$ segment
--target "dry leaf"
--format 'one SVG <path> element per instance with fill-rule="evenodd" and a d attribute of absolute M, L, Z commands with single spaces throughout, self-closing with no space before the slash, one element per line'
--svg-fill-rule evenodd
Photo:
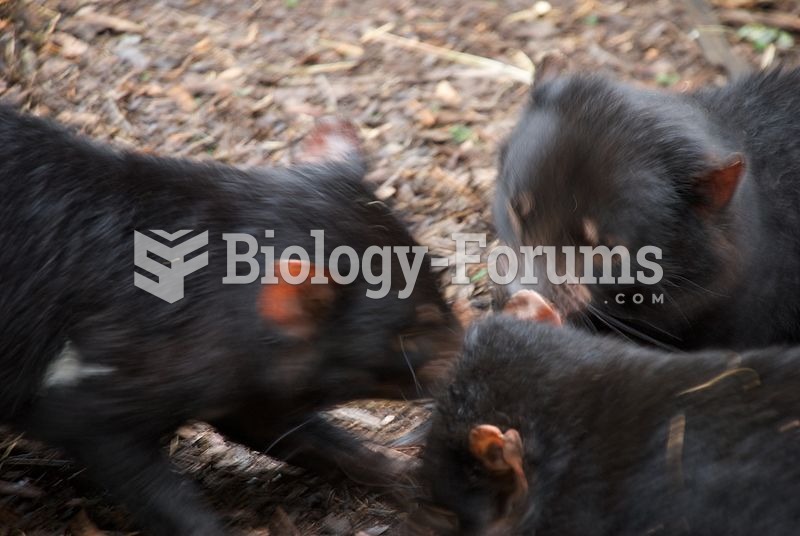
<path fill-rule="evenodd" d="M 213 45 L 212 41 L 209 37 L 205 37 L 193 45 L 191 50 L 193 54 L 198 55 L 203 55 L 210 51 Z"/>
<path fill-rule="evenodd" d="M 89 44 L 65 32 L 55 32 L 52 36 L 53 41 L 59 46 L 59 51 L 62 56 L 66 58 L 73 59 L 81 56 L 87 52 Z"/>
<path fill-rule="evenodd" d="M 432 127 L 436 124 L 437 120 L 436 114 L 427 108 L 422 108 L 417 114 L 417 119 L 420 125 L 426 128 Z"/>
<path fill-rule="evenodd" d="M 184 112 L 193 112 L 196 108 L 196 104 L 193 95 L 183 87 L 179 85 L 176 85 L 167 90 L 167 95 L 175 101 Z"/>

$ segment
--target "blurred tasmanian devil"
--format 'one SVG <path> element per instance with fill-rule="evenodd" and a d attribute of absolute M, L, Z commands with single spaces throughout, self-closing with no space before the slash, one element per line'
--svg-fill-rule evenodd
<path fill-rule="evenodd" d="M 86 466 L 91 474 L 134 513 L 139 523 L 153 534 L 207 535 L 221 533 L 221 524 L 202 505 L 193 487 L 171 471 L 158 442 L 189 419 L 208 420 L 231 439 L 307 467 L 327 472 L 335 467 L 362 481 L 375 482 L 388 468 L 386 461 L 314 413 L 336 402 L 365 397 L 414 397 L 423 392 L 455 351 L 460 335 L 421 254 L 416 284 L 407 300 L 398 296 L 406 285 L 399 256 L 391 256 L 391 292 L 379 299 L 367 298 L 366 265 L 350 284 L 289 284 L 302 271 L 320 278 L 336 268 L 343 274 L 351 273 L 369 246 L 415 246 L 412 237 L 362 182 L 364 167 L 345 130 L 328 124 L 310 138 L 312 162 L 294 168 L 255 171 L 119 152 L 76 138 L 57 126 L 0 108 L 0 352 L 0 420 L 65 450 Z M 295 259 L 270 284 L 222 284 L 229 250 L 222 233 L 246 233 L 261 246 L 274 246 L 276 259 L 287 246 L 299 246 L 313 256 L 315 243 L 310 230 L 325 231 L 324 260 L 336 246 L 349 245 L 359 258 L 342 255 L 328 266 Z M 179 236 L 179 231 L 207 232 L 208 246 L 192 259 L 160 259 L 150 255 L 143 265 L 187 266 L 182 299 L 165 301 L 134 285 L 134 230 L 155 237 L 152 230 Z M 271 261 L 261 254 L 251 257 L 262 273 L 272 272 Z M 321 161 L 328 136 L 339 160 Z M 238 265 L 237 273 L 250 270 L 249 261 Z M 141 287 L 149 275 L 136 275 Z"/>
<path fill-rule="evenodd" d="M 569 324 L 585 324 L 684 349 L 717 346 L 742 348 L 800 341 L 800 238 L 800 70 L 752 75 L 727 86 L 683 94 L 634 88 L 597 76 L 558 76 L 557 61 L 544 64 L 519 122 L 502 149 L 495 213 L 499 236 L 511 246 L 549 246 L 559 248 L 550 259 L 531 250 L 522 263 L 533 267 L 535 285 L 520 268 L 511 289 L 534 288 L 555 304 Z M 569 268 L 578 281 L 558 284 Z M 573 257 L 561 250 L 562 245 L 578 248 Z M 606 256 L 591 254 L 597 248 L 608 248 Z M 556 280 L 549 279 L 547 262 Z M 660 249 L 660 257 L 648 246 Z"/>
<path fill-rule="evenodd" d="M 430 535 L 534 536 L 751 535 L 789 536 L 797 534 L 800 522 L 800 350 L 765 349 L 739 355 L 729 352 L 675 354 L 643 348 L 612 338 L 501 316 L 474 325 L 466 337 L 465 353 L 447 393 L 438 400 L 422 471 L 431 500 L 414 515 L 414 533 Z"/>

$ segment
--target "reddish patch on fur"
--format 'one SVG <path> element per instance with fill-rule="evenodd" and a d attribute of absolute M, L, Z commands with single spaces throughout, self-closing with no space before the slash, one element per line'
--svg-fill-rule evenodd
<path fill-rule="evenodd" d="M 306 338 L 313 336 L 320 322 L 334 300 L 334 291 L 330 282 L 325 284 L 312 284 L 310 279 L 316 276 L 317 271 L 314 265 L 293 258 L 282 266 L 291 278 L 300 276 L 307 267 L 309 275 L 300 284 L 294 284 L 285 280 L 281 272 L 281 263 L 275 263 L 274 272 L 279 282 L 264 285 L 259 295 L 258 308 L 261 317 L 277 325 L 288 334 L 295 337 Z"/>

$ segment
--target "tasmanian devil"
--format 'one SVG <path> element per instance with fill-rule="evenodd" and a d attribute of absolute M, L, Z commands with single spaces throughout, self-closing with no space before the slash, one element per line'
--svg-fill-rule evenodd
<path fill-rule="evenodd" d="M 739 349 L 800 341 L 800 240 L 796 231 L 800 219 L 800 69 L 755 74 L 725 86 L 685 94 L 637 88 L 594 75 L 560 75 L 551 62 L 538 76 L 519 122 L 501 150 L 495 217 L 499 236 L 510 245 L 556 247 L 550 259 L 532 249 L 524 255 L 511 290 L 531 287 L 552 301 L 570 323 L 620 332 L 627 336 L 684 349 L 720 346 Z M 526 277 L 523 265 L 532 269 L 536 282 Z M 564 246 L 577 247 L 573 256 L 560 248 Z M 565 284 L 558 276 L 573 275 Z M 549 278 L 547 262 L 556 279 Z"/>
<path fill-rule="evenodd" d="M 326 472 L 337 467 L 354 478 L 372 483 L 389 468 L 384 460 L 315 413 L 340 401 L 368 397 L 415 397 L 426 390 L 460 343 L 457 326 L 439 293 L 427 258 L 409 251 L 415 241 L 384 204 L 376 200 L 362 181 L 365 165 L 356 152 L 344 150 L 345 157 L 282 169 L 251 170 L 115 151 L 76 137 L 56 125 L 0 106 L 0 420 L 66 451 L 87 467 L 90 474 L 133 512 L 139 524 L 153 534 L 208 535 L 222 533 L 222 524 L 202 506 L 194 487 L 171 471 L 159 442 L 189 419 L 209 421 L 231 439 L 297 464 Z M 164 249 L 135 253 L 138 245 L 165 241 L 170 248 L 192 240 L 191 250 L 207 240 L 208 245 L 185 257 L 161 258 Z M 374 274 L 391 272 L 389 294 L 367 297 L 377 284 Z M 419 271 L 409 297 L 399 296 L 408 287 L 402 262 Z M 406 255 L 370 256 L 368 248 L 402 247 Z M 279 258 L 290 245 L 308 252 L 311 260 Z M 252 273 L 255 264 L 259 278 L 251 283 L 223 284 L 223 280 Z M 274 248 L 273 261 L 265 254 L 247 256 L 255 248 Z M 324 231 L 324 246 L 319 246 L 311 230 Z M 350 246 L 352 254 L 332 255 L 338 246 Z M 326 277 L 335 273 L 352 276 L 349 282 Z M 326 136 L 317 133 L 311 146 L 318 148 Z M 253 241 L 229 239 L 235 233 L 251 236 Z M 177 282 L 167 279 L 176 271 L 186 276 Z M 274 278 L 262 284 L 260 277 L 274 272 Z M 344 135 L 334 145 L 341 152 Z M 311 276 L 328 282 L 314 285 Z"/>
<path fill-rule="evenodd" d="M 729 350 L 678 354 L 639 347 L 615 338 L 525 321 L 502 315 L 474 325 L 467 334 L 463 358 L 448 391 L 439 397 L 421 473 L 429 494 L 411 524 L 418 534 L 574 536 L 683 535 L 795 535 L 800 522 L 800 349 L 760 349 L 739 355 Z"/>

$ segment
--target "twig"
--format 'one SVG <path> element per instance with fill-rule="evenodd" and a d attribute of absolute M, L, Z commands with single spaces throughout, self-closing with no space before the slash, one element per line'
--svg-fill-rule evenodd
<path fill-rule="evenodd" d="M 363 56 L 364 52 L 363 48 L 357 45 L 343 41 L 339 41 L 320 38 L 317 43 L 321 46 L 332 49 L 339 53 L 349 57 L 356 58 Z"/>
<path fill-rule="evenodd" d="M 17 483 L 0 480 L 0 495 L 6 495 L 15 496 L 28 499 L 35 499 L 44 495 L 43 491 L 35 486 L 25 483 Z"/>
<path fill-rule="evenodd" d="M 118 17 L 92 11 L 81 11 L 76 14 L 74 18 L 78 20 L 83 24 L 95 26 L 102 29 L 108 29 L 118 33 L 143 33 L 145 30 L 145 26 L 139 23 Z"/>
<path fill-rule="evenodd" d="M 331 73 L 349 70 L 355 67 L 359 63 L 356 61 L 345 60 L 347 61 L 341 61 L 328 63 L 316 64 L 291 68 L 289 71 L 291 74 L 308 75 L 313 75 L 327 73 Z"/>
<path fill-rule="evenodd" d="M 71 465 L 72 462 L 65 460 L 38 458 L 28 458 L 24 456 L 11 456 L 2 461 L 5 465 L 20 466 L 30 466 L 53 467 L 62 467 Z"/>
<path fill-rule="evenodd" d="M 320 74 L 333 73 L 352 69 L 359 64 L 357 61 L 346 60 L 336 62 L 306 65 L 291 67 L 267 66 L 264 70 L 269 73 L 278 76 L 314 76 Z"/>
<path fill-rule="evenodd" d="M 533 79 L 533 73 L 521 68 L 492 59 L 463 52 L 453 50 L 421 41 L 400 36 L 389 32 L 392 27 L 391 23 L 367 32 L 362 36 L 361 41 L 365 43 L 372 41 L 380 41 L 390 45 L 409 50 L 427 53 L 452 62 L 484 69 L 488 74 L 505 76 L 515 81 L 526 84 L 531 84 Z"/>

